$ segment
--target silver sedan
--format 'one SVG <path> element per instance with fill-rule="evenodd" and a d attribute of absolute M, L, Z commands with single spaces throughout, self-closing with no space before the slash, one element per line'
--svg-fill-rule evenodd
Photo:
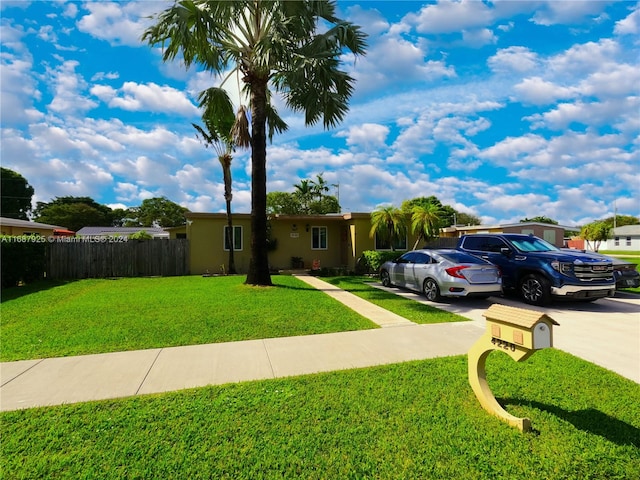
<path fill-rule="evenodd" d="M 436 301 L 443 297 L 457 297 L 474 296 L 486 297 L 502 294 L 502 282 L 499 268 L 485 260 L 454 249 L 425 249 L 410 251 L 392 261 L 385 262 L 380 269 L 380 280 L 385 287 L 393 285 L 423 292 L 429 301 Z"/>

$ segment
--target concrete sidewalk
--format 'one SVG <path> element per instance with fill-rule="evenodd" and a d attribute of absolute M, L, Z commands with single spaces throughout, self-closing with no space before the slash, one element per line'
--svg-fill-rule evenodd
<path fill-rule="evenodd" d="M 441 307 L 471 317 L 470 322 L 423 325 L 415 324 L 314 277 L 300 275 L 300 279 L 325 292 L 384 328 L 370 330 L 178 347 L 0 363 L 0 410 L 4 411 L 172 391 L 215 384 L 275 378 L 345 369 L 364 367 L 444 356 L 465 354 L 484 331 L 483 313 L 490 303 L 482 302 L 465 310 L 456 302 Z M 414 295 L 409 292 L 398 291 L 404 295 Z"/>

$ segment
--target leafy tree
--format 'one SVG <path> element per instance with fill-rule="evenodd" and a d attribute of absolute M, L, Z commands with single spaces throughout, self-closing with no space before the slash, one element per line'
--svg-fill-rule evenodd
<path fill-rule="evenodd" d="M 113 222 L 113 212 L 110 207 L 98 203 L 90 197 L 80 197 L 66 196 L 64 197 L 58 197 L 50 202 L 38 202 L 34 211 L 34 216 L 36 221 L 53 225 L 64 226 L 73 231 L 77 231 L 86 226 L 111 226 Z"/>
<path fill-rule="evenodd" d="M 270 214 L 287 214 L 291 215 L 300 214 L 302 211 L 302 207 L 298 197 L 291 193 L 276 191 L 267 193 L 267 212 Z"/>
<path fill-rule="evenodd" d="M 589 243 L 589 242 L 593 242 L 593 250 L 597 252 L 599 250 L 601 242 L 607 240 L 610 236 L 612 226 L 602 221 L 597 221 L 583 226 L 580 231 L 580 236 Z"/>
<path fill-rule="evenodd" d="M 309 214 L 309 204 L 313 201 L 314 191 L 311 181 L 307 179 L 302 179 L 299 184 L 294 184 L 295 192 L 294 190 L 294 195 L 300 203 L 302 209 L 301 213 L 305 214 Z"/>
<path fill-rule="evenodd" d="M 178 56 L 188 69 L 194 62 L 213 72 L 223 75 L 239 74 L 249 98 L 251 125 L 252 208 L 251 223 L 251 258 L 246 284 L 272 285 L 268 260 L 266 166 L 267 123 L 270 125 L 269 137 L 276 131 L 282 131 L 286 126 L 271 107 L 271 90 L 282 94 L 287 106 L 297 112 L 305 112 L 305 125 L 314 125 L 321 119 L 325 128 L 334 127 L 344 118 L 353 89 L 354 79 L 339 69 L 341 56 L 348 50 L 356 55 L 365 53 L 365 36 L 358 27 L 335 16 L 335 2 L 329 0 L 303 1 L 275 0 L 226 1 L 179 0 L 158 15 L 156 24 L 145 31 L 142 39 L 152 45 L 163 44 L 163 60 L 173 60 Z"/>
<path fill-rule="evenodd" d="M 481 225 L 482 223 L 480 218 L 474 215 L 460 212 L 456 212 L 455 224 L 462 225 Z M 450 226 L 448 225 L 442 225 L 445 226 Z"/>
<path fill-rule="evenodd" d="M 171 227 L 185 225 L 186 221 L 185 213 L 189 211 L 188 209 L 179 205 L 164 197 L 155 197 L 157 198 L 145 199 L 139 207 L 134 207 L 128 210 L 130 218 L 127 222 L 127 226 L 162 227 Z"/>
<path fill-rule="evenodd" d="M 324 195 L 318 200 L 314 200 L 310 203 L 309 208 L 309 214 L 319 214 L 340 213 L 340 206 L 336 197 L 329 195 Z"/>
<path fill-rule="evenodd" d="M 372 239 L 377 235 L 381 240 L 389 241 L 392 250 L 395 250 L 395 246 L 406 231 L 406 215 L 401 209 L 391 206 L 377 208 L 371 214 L 371 229 L 369 234 Z"/>
<path fill-rule="evenodd" d="M 201 106 L 205 106 L 205 111 L 202 118 L 205 125 L 204 129 L 198 125 L 193 124 L 206 146 L 212 146 L 216 152 L 223 171 L 224 195 L 226 205 L 227 227 L 226 235 L 229 254 L 228 269 L 228 274 L 236 274 L 234 255 L 233 226 L 231 206 L 232 198 L 232 183 L 231 166 L 233 158 L 232 153 L 234 149 L 233 129 L 235 121 L 234 113 L 232 108 L 216 111 L 211 109 L 212 104 L 202 101 L 206 98 L 206 94 L 201 96 Z M 226 101 L 221 104 L 230 108 L 232 102 Z"/>
<path fill-rule="evenodd" d="M 545 216 L 538 216 L 530 218 L 525 218 L 520 220 L 520 223 L 534 222 L 539 223 L 543 223 L 547 224 L 558 225 L 557 221 Z"/>
<path fill-rule="evenodd" d="M 442 208 L 434 203 L 429 203 L 425 204 L 418 204 L 413 206 L 411 212 L 411 224 L 413 233 L 419 233 L 413 248 L 415 250 L 420 242 L 420 241 L 430 239 L 438 236 L 441 222 L 441 216 L 443 212 Z"/>
<path fill-rule="evenodd" d="M 32 198 L 34 194 L 34 189 L 21 174 L 12 170 L 0 167 L 0 213 L 3 217 L 28 220 L 28 215 L 32 208 Z"/>
<path fill-rule="evenodd" d="M 310 181 L 313 193 L 318 196 L 318 199 L 321 203 L 324 193 L 329 192 L 329 186 L 327 182 L 323 179 L 323 173 L 316 175 L 316 181 L 312 180 Z"/>
<path fill-rule="evenodd" d="M 613 228 L 614 224 L 617 227 L 628 225 L 635 225 L 640 224 L 640 220 L 638 217 L 627 215 L 616 215 L 614 221 L 614 217 L 609 217 L 600 221 L 609 225 Z"/>

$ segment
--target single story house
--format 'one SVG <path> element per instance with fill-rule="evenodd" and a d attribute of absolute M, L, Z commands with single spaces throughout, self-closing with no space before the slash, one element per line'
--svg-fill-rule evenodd
<path fill-rule="evenodd" d="M 328 267 L 355 270 L 357 261 L 365 250 L 391 250 L 391 245 L 377 237 L 370 238 L 371 221 L 369 213 L 342 213 L 322 215 L 270 215 L 269 220 L 271 245 L 269 253 L 269 262 L 273 270 L 306 269 Z M 187 226 L 167 228 L 171 238 L 188 238 L 190 243 L 190 270 L 192 274 L 219 273 L 227 270 L 229 249 L 226 239 L 227 219 L 225 213 L 198 213 L 190 212 L 186 214 Z M 234 261 L 236 269 L 239 273 L 247 273 L 250 259 L 251 219 L 250 214 L 235 213 L 233 217 L 233 231 Z M 416 238 L 409 233 L 400 244 L 395 246 L 395 250 L 406 250 L 412 248 Z"/>
<path fill-rule="evenodd" d="M 566 226 L 549 224 L 537 222 L 525 222 L 520 223 L 486 226 L 488 225 L 460 226 L 460 225 L 443 228 L 441 231 L 441 236 L 458 238 L 467 234 L 494 233 L 511 233 L 533 235 L 543 239 L 561 249 L 565 243 L 565 231 L 572 231 L 579 230 L 579 228 Z"/>
<path fill-rule="evenodd" d="M 30 235 L 37 235 L 46 237 L 55 236 L 66 236 L 73 235 L 75 232 L 70 231 L 65 227 L 41 223 L 18 219 L 4 217 L 0 217 L 0 233 L 3 235 L 17 236 Z"/>
<path fill-rule="evenodd" d="M 625 251 L 640 251 L 640 225 L 627 225 L 613 228 L 611 238 L 601 244 L 600 249 L 602 250 Z"/>
<path fill-rule="evenodd" d="M 128 236 L 139 232 L 144 231 L 154 238 L 169 239 L 170 235 L 165 229 L 157 227 L 107 227 L 94 226 L 90 227 L 83 227 L 75 234 L 80 237 L 86 236 L 97 237 L 109 237 L 113 236 L 128 237 Z"/>

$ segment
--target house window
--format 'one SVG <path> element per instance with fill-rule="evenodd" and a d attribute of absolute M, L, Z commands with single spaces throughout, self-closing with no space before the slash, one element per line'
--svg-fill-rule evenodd
<path fill-rule="evenodd" d="M 375 238 L 375 250 L 392 250 L 392 246 L 390 240 L 381 238 L 377 232 Z M 393 248 L 395 250 L 407 250 L 407 240 L 406 231 L 404 231 L 394 243 Z"/>
<path fill-rule="evenodd" d="M 312 227 L 312 249 L 317 250 L 327 250 L 327 227 Z"/>
<path fill-rule="evenodd" d="M 187 234 L 185 233 L 177 233 L 176 235 L 176 239 L 187 239 Z"/>
<path fill-rule="evenodd" d="M 631 238 L 629 235 L 627 238 L 626 236 L 626 246 L 630 246 L 632 245 Z"/>
<path fill-rule="evenodd" d="M 242 226 L 233 226 L 233 247 L 234 251 L 240 251 L 243 249 L 242 232 Z M 230 250 L 227 233 L 229 228 L 228 226 L 224 226 L 224 250 L 226 251 Z"/>
<path fill-rule="evenodd" d="M 619 246 L 620 244 L 620 237 L 616 236 L 614 240 L 615 240 L 614 242 L 615 246 Z"/>

